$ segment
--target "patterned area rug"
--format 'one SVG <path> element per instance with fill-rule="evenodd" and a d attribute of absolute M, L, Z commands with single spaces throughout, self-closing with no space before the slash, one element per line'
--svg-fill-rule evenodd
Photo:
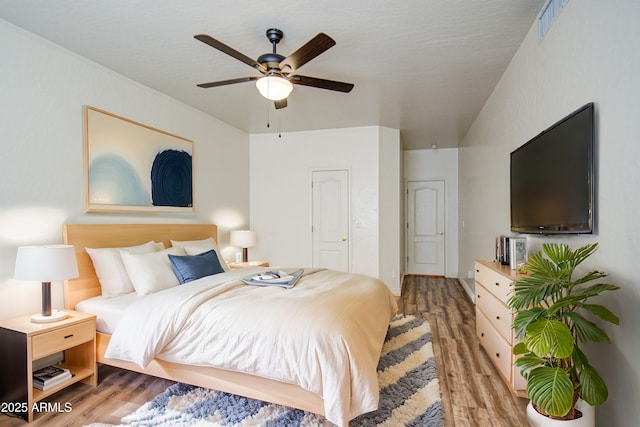
<path fill-rule="evenodd" d="M 379 409 L 351 420 L 350 427 L 396 427 L 400 426 L 419 427 L 439 427 L 444 425 L 442 405 L 431 340 L 431 331 L 427 321 L 413 316 L 399 316 L 393 320 L 386 337 L 378 367 L 378 377 L 380 389 Z M 202 388 L 176 383 L 131 414 L 123 418 L 120 426 L 143 426 L 272 427 L 329 427 L 334 425 L 321 416 L 299 410 Z M 105 424 L 91 424 L 91 427 L 105 427 Z"/>

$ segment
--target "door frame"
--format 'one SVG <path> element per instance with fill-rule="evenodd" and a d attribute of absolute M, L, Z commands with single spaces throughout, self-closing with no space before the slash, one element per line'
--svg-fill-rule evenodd
<path fill-rule="evenodd" d="M 313 264 L 314 239 L 313 232 L 313 196 L 313 173 L 319 172 L 345 171 L 347 175 L 347 217 L 348 257 L 348 272 L 351 273 L 352 271 L 353 253 L 352 255 L 353 248 L 352 239 L 353 236 L 351 220 L 352 222 L 352 186 L 351 167 L 329 167 L 325 168 L 319 167 L 309 169 L 308 187 L 309 189 L 309 203 L 308 201 L 309 217 L 308 233 L 310 243 L 308 256 L 309 262 L 309 266 Z"/>
<path fill-rule="evenodd" d="M 404 189 L 403 193 L 404 199 L 404 216 L 403 233 L 404 243 L 403 247 L 404 251 L 403 258 L 404 275 L 410 274 L 408 271 L 408 259 L 407 259 L 409 251 L 408 244 L 409 246 L 408 227 L 409 214 L 408 203 L 409 199 L 408 195 L 410 182 L 419 182 L 423 183 L 432 182 L 444 182 L 444 213 L 443 217 L 444 225 L 444 254 L 443 258 L 444 266 L 444 273 L 443 277 L 447 277 L 448 256 L 447 249 L 449 243 L 448 216 L 448 180 L 445 178 L 435 178 L 421 179 L 404 179 Z"/>

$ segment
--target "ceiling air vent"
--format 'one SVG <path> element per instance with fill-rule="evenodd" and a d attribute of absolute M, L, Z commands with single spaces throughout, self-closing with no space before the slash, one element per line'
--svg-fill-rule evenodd
<path fill-rule="evenodd" d="M 542 40 L 545 35 L 550 28 L 553 23 L 555 19 L 561 12 L 565 5 L 569 0 L 550 0 L 545 6 L 542 11 L 538 19 L 539 35 L 539 41 Z"/>

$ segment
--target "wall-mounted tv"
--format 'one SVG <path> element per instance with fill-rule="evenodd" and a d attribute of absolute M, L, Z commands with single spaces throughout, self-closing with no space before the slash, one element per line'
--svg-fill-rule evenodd
<path fill-rule="evenodd" d="M 594 232 L 594 193 L 595 185 L 594 156 L 595 151 L 594 104 L 588 103 L 542 132 L 511 153 L 510 164 L 511 228 L 513 232 L 533 234 L 586 234 Z"/>

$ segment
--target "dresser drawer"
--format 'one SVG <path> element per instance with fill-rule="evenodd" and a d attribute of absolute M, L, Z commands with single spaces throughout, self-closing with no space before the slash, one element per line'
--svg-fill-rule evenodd
<path fill-rule="evenodd" d="M 86 321 L 81 323 L 40 334 L 32 337 L 32 359 L 35 360 L 68 348 L 90 341 L 95 338 L 95 327 L 93 322 Z"/>
<path fill-rule="evenodd" d="M 520 368 L 513 365 L 512 370 L 512 376 L 514 387 L 515 393 L 522 397 L 526 396 L 526 392 L 527 380 L 522 376 L 520 372 Z M 515 363 L 515 358 L 514 361 Z"/>
<path fill-rule="evenodd" d="M 487 353 L 492 362 L 500 372 L 506 382 L 510 383 L 512 366 L 511 347 L 492 326 L 490 321 L 479 311 L 476 312 L 476 322 L 477 334 L 481 344 Z"/>
<path fill-rule="evenodd" d="M 498 299 L 480 284 L 476 282 L 476 302 L 477 306 L 488 319 L 495 328 L 509 344 L 513 344 L 513 339 L 512 320 L 513 318 L 511 309 Z"/>
<path fill-rule="evenodd" d="M 475 265 L 476 270 L 475 279 L 479 283 L 506 305 L 509 298 L 510 298 L 513 287 L 513 281 L 512 279 L 497 272 L 481 264 L 476 262 Z"/>

